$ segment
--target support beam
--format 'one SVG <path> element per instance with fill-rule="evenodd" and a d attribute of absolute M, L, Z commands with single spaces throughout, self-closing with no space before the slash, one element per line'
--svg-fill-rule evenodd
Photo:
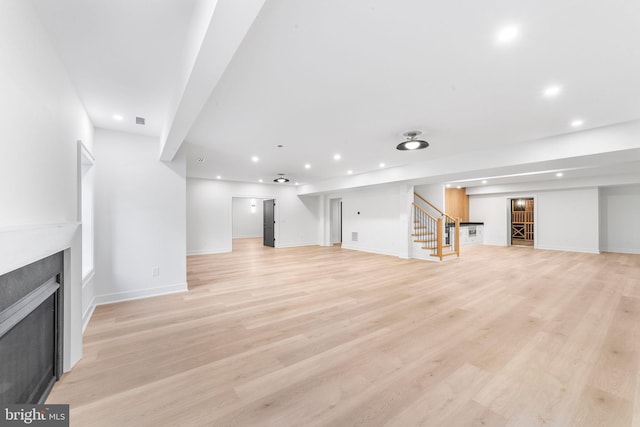
<path fill-rule="evenodd" d="M 191 70 L 185 74 L 185 82 L 180 95 L 176 97 L 176 102 L 161 136 L 160 161 L 171 161 L 179 149 L 206 102 L 207 102 L 263 6 L 265 0 L 246 0 L 242 1 L 228 0 L 212 0 L 203 6 L 201 13 L 196 19 L 203 19 L 202 16 L 211 16 L 202 38 Z M 193 43 L 198 44 L 196 39 Z"/>

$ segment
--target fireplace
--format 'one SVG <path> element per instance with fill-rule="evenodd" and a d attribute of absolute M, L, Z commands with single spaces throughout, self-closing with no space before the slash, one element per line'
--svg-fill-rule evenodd
<path fill-rule="evenodd" d="M 64 255 L 62 251 L 0 276 L 0 404 L 31 403 L 43 403 L 55 382 L 62 373 L 62 360 Z"/>

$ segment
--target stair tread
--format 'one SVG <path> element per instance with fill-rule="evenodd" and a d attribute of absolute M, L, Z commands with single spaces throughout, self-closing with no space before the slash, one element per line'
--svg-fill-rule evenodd
<path fill-rule="evenodd" d="M 423 246 L 422 249 L 437 249 L 437 246 Z M 450 245 L 443 245 L 442 248 L 444 249 L 449 248 L 452 246 Z"/>

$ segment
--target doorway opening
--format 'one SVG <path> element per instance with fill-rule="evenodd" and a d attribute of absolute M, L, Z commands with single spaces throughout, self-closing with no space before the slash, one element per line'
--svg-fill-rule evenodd
<path fill-rule="evenodd" d="M 510 200 L 510 210 L 511 214 L 510 219 L 511 224 L 510 241 L 511 245 L 534 247 L 534 198 L 519 198 Z"/>
<path fill-rule="evenodd" d="M 262 242 L 264 239 L 265 228 L 264 227 L 264 203 L 265 199 L 257 197 L 232 197 L 232 252 L 238 245 L 243 246 L 252 241 Z"/>
<path fill-rule="evenodd" d="M 342 242 L 342 199 L 330 199 L 330 241 L 331 245 L 337 246 L 341 246 Z"/>
<path fill-rule="evenodd" d="M 271 247 L 275 247 L 275 199 L 269 199 L 267 200 L 263 200 L 263 246 Z"/>

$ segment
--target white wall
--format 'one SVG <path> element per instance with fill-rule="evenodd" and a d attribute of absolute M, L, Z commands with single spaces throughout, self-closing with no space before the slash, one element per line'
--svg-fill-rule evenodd
<path fill-rule="evenodd" d="M 232 200 L 232 236 L 234 239 L 239 238 L 250 238 L 263 237 L 263 199 L 234 197 Z"/>
<path fill-rule="evenodd" d="M 170 163 L 159 162 L 158 157 L 159 144 L 157 139 L 124 133 L 97 129 L 94 142 L 96 199 L 95 225 L 96 231 L 95 261 L 97 303 L 107 303 L 186 290 L 186 194 L 185 161 L 181 157 Z M 159 275 L 153 276 L 153 268 L 158 268 Z"/>
<path fill-rule="evenodd" d="M 484 243 L 492 245 L 509 245 L 509 198 L 533 197 L 535 213 L 535 248 L 599 253 L 599 205 L 597 188 L 566 190 L 514 193 L 486 195 L 470 195 L 469 200 L 470 222 L 484 222 Z"/>
<path fill-rule="evenodd" d="M 600 189 L 601 235 L 601 251 L 640 254 L 640 201 L 640 185 L 629 185 L 616 187 L 605 187 Z"/>
<path fill-rule="evenodd" d="M 509 197 L 517 197 L 506 195 L 485 195 L 481 196 L 469 196 L 469 222 L 484 222 L 484 244 L 491 245 L 509 245 L 509 214 L 508 201 Z M 531 198 L 531 194 L 527 193 L 526 196 Z"/>
<path fill-rule="evenodd" d="M 407 243 L 408 239 L 407 220 L 409 209 L 406 198 L 406 185 L 391 184 L 342 193 L 343 211 L 342 221 L 343 229 L 343 248 L 352 249 L 383 254 L 407 257 L 408 248 Z M 355 231 L 358 235 L 358 240 L 354 241 L 351 236 Z"/>
<path fill-rule="evenodd" d="M 537 206 L 537 215 L 536 224 L 538 228 L 538 243 L 536 247 L 543 249 L 550 249 L 599 253 L 599 204 L 597 187 L 588 189 L 545 192 L 538 193 Z"/>
<path fill-rule="evenodd" d="M 414 187 L 415 192 L 420 195 L 432 204 L 442 211 L 445 211 L 445 187 L 440 184 L 430 184 L 426 185 L 418 185 Z M 432 212 L 430 209 L 428 212 Z"/>
<path fill-rule="evenodd" d="M 82 140 L 90 149 L 92 145 L 93 127 L 57 55 L 41 25 L 30 2 L 19 0 L 3 0 L 0 4 L 0 103 L 0 196 L 0 234 L 9 233 L 15 237 L 16 229 L 29 224 L 32 233 L 39 234 L 33 229 L 43 227 L 51 240 L 60 239 L 61 245 L 52 250 L 71 249 L 66 260 L 65 291 L 64 369 L 69 370 L 82 356 L 81 321 L 82 317 L 81 273 L 82 269 L 81 248 L 81 230 L 79 226 L 79 169 L 77 141 Z M 33 262 L 29 254 L 42 254 L 37 241 L 22 239 L 21 255 L 25 262 Z M 43 226 L 49 224 L 67 224 L 68 226 L 53 228 Z M 13 240 L 0 238 L 0 245 Z M 1 252 L 17 249 L 2 247 Z M 64 233 L 65 237 L 51 234 Z"/>
<path fill-rule="evenodd" d="M 318 225 L 321 207 L 320 198 L 316 196 L 299 197 L 294 186 L 282 185 L 237 183 L 203 179 L 187 179 L 187 254 L 200 254 L 230 252 L 232 248 L 232 198 L 237 197 L 246 197 L 260 199 L 276 199 L 275 217 L 276 221 L 275 228 L 276 248 L 319 244 L 320 239 Z"/>

